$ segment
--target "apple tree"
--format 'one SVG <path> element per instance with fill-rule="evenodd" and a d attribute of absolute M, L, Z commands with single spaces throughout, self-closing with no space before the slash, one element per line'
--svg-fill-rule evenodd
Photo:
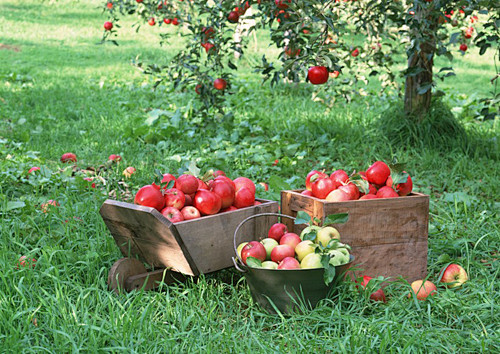
<path fill-rule="evenodd" d="M 418 120 L 430 109 L 432 94 L 443 95 L 436 88 L 437 82 L 455 73 L 450 65 L 435 69 L 435 56 L 442 56 L 452 60 L 455 55 L 465 55 L 472 45 L 479 46 L 481 55 L 492 47 L 496 58 L 500 57 L 499 37 L 500 11 L 496 0 L 447 1 L 443 0 L 388 1 L 346 0 L 269 0 L 245 1 L 235 0 L 201 1 L 118 0 L 105 2 L 104 7 L 115 27 L 105 26 L 103 40 L 114 40 L 120 16 L 135 14 L 139 19 L 136 25 L 163 26 L 177 26 L 185 41 L 185 48 L 175 54 L 172 60 L 164 65 L 137 63 L 138 68 L 154 76 L 156 84 L 165 81 L 171 82 L 175 89 L 192 89 L 198 94 L 200 105 L 197 109 L 206 113 L 215 110 L 224 114 L 225 95 L 230 93 L 238 63 L 234 59 L 234 51 L 244 54 L 247 49 L 246 43 L 236 42 L 232 35 L 251 6 L 252 10 L 249 32 L 259 29 L 269 31 L 271 41 L 282 51 L 275 63 L 264 56 L 256 69 L 273 84 L 282 81 L 326 83 L 331 100 L 340 97 L 350 100 L 353 95 L 367 94 L 363 85 L 371 81 L 378 82 L 379 92 L 390 91 L 403 97 L 406 114 Z M 330 78 L 325 80 L 311 80 L 308 74 L 310 67 L 324 67 Z M 498 104 L 499 97 L 495 90 L 491 98 L 485 99 L 484 116 L 496 115 L 487 109 Z M 159 33 L 162 43 L 166 43 L 174 32 L 163 30 Z M 397 70 L 396 66 L 406 61 L 404 70 Z M 496 85 L 498 74 L 491 81 Z"/>

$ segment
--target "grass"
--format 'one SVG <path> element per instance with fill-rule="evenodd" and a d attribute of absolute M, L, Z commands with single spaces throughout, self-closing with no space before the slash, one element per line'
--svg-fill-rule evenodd
<path fill-rule="evenodd" d="M 0 3 L 0 42 L 12 48 L 0 51 L 0 267 L 0 352 L 67 352 L 88 351 L 183 352 L 192 351 L 231 352 L 435 352 L 499 352 L 498 252 L 500 248 L 498 223 L 499 165 L 494 139 L 498 137 L 498 122 L 477 123 L 468 115 L 458 117 L 461 129 L 487 138 L 472 151 L 464 148 L 456 138 L 416 145 L 415 140 L 395 139 L 380 133 L 379 119 L 394 103 L 376 97 L 357 100 L 348 105 L 338 102 L 331 109 L 310 100 L 311 90 L 304 85 L 280 86 L 273 90 L 263 85 L 243 62 L 245 81 L 237 83 L 230 103 L 235 116 L 229 132 L 223 124 L 204 127 L 187 113 L 177 123 L 169 112 L 151 126 L 143 125 L 150 111 L 157 108 L 172 112 L 194 102 L 192 93 L 173 94 L 165 88 L 152 92 L 146 78 L 128 64 L 139 53 L 144 59 L 167 58 L 171 51 L 157 46 L 157 38 L 152 28 L 144 28 L 137 37 L 125 22 L 119 46 L 98 46 L 103 19 L 95 1 L 83 2 L 63 1 L 55 4 L 9 0 Z M 407 299 L 408 284 L 397 280 L 386 288 L 388 304 L 374 303 L 346 282 L 336 298 L 326 300 L 311 312 L 285 317 L 268 315 L 253 304 L 243 278 L 234 270 L 225 270 L 155 291 L 116 295 L 107 290 L 107 272 L 121 254 L 97 212 L 111 191 L 120 188 L 121 172 L 128 165 L 138 168 L 135 177 L 126 181 L 131 191 L 150 181 L 155 169 L 176 172 L 193 160 L 202 171 L 215 166 L 235 177 L 242 174 L 261 182 L 277 175 L 293 187 L 301 187 L 305 173 L 314 168 L 354 170 L 367 167 L 375 159 L 391 160 L 393 156 L 406 163 L 417 190 L 431 195 L 428 264 L 429 278 L 436 282 L 440 268 L 451 261 L 465 266 L 471 280 L 456 291 L 439 287 L 439 294 L 428 301 L 419 303 Z M 444 83 L 448 104 L 454 106 L 457 97 L 485 94 L 493 69 L 492 62 L 472 53 L 455 61 L 461 75 Z M 92 189 L 58 162 L 60 155 L 71 150 L 78 155 L 80 167 L 101 165 L 112 152 L 122 155 L 126 161 L 103 175 L 107 183 Z M 38 260 L 35 269 L 16 269 L 16 260 L 23 254 Z M 39 205 L 49 199 L 56 199 L 61 205 L 45 215 Z M 42 166 L 42 173 L 37 177 L 25 178 L 29 167 Z M 259 192 L 261 197 L 279 198 L 276 184 L 269 193 Z M 181 46 L 180 40 L 172 42 L 173 48 Z"/>

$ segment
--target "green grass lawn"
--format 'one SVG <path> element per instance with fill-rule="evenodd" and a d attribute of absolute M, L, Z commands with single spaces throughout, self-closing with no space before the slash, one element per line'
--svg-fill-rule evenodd
<path fill-rule="evenodd" d="M 404 145 L 395 143 L 379 131 L 379 120 L 395 102 L 371 95 L 347 105 L 339 100 L 329 109 L 311 99 L 311 88 L 305 85 L 280 85 L 272 90 L 251 72 L 248 62 L 260 57 L 265 47 L 241 64 L 245 80 L 235 83 L 229 103 L 235 119 L 205 126 L 184 107 L 195 103 L 193 93 L 183 92 L 175 94 L 163 86 L 154 92 L 148 79 L 129 64 L 139 53 L 144 60 L 167 60 L 183 41 L 178 37 L 167 47 L 159 47 L 156 28 L 143 27 L 137 35 L 130 27 L 134 19 L 123 22 L 118 46 L 99 44 L 103 20 L 99 1 L 26 2 L 18 0 L 5 0 L 0 3 L 0 127 L 0 285 L 0 352 L 66 352 L 89 351 L 183 352 L 194 351 L 227 352 L 439 352 L 492 353 L 500 351 L 499 332 L 499 264 L 500 234 L 498 225 L 499 197 L 498 121 L 479 123 L 466 114 L 458 115 L 459 122 L 482 142 L 467 150 L 459 137 L 448 139 L 449 145 Z M 416 190 L 431 195 L 428 264 L 429 280 L 437 281 L 439 270 L 448 262 L 460 263 L 467 271 L 471 280 L 456 291 L 440 287 L 437 296 L 420 303 L 406 299 L 408 284 L 399 280 L 386 287 L 388 304 L 374 303 L 348 283 L 343 284 L 339 296 L 324 301 L 313 311 L 288 317 L 268 315 L 253 304 L 246 283 L 235 270 L 226 270 L 155 291 L 116 295 L 107 290 L 108 269 L 122 256 L 97 211 L 105 199 L 121 186 L 121 171 L 127 166 L 137 167 L 137 173 L 127 181 L 131 193 L 152 180 L 155 169 L 176 174 L 192 162 L 203 172 L 210 168 L 224 169 L 232 178 L 243 175 L 258 181 L 269 181 L 272 176 L 294 188 L 302 187 L 305 175 L 313 168 L 356 170 L 367 168 L 376 158 L 389 161 L 394 157 L 406 163 Z M 488 84 L 495 71 L 491 56 L 479 57 L 475 51 L 453 62 L 458 76 L 441 84 L 449 96 L 445 101 L 458 109 L 471 98 L 484 96 L 492 87 Z M 81 177 L 75 177 L 58 161 L 62 153 L 70 151 L 78 154 L 78 167 L 99 166 L 113 153 L 122 155 L 125 160 L 102 175 L 105 180 L 92 190 Z M 22 254 L 38 260 L 35 269 L 16 269 L 16 262 Z M 42 213 L 39 205 L 52 198 L 61 204 L 49 213 Z M 166 112 L 151 127 L 144 124 L 155 108 Z M 273 184 L 269 192 L 258 191 L 262 198 L 279 198 L 279 183 Z M 29 167 L 43 167 L 38 177 L 25 178 Z"/>

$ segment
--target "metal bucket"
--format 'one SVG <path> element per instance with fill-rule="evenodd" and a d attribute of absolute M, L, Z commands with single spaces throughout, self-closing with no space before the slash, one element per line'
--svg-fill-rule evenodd
<path fill-rule="evenodd" d="M 344 279 L 345 274 L 352 264 L 355 258 L 351 254 L 349 263 L 335 267 L 335 276 L 332 282 L 327 286 L 324 281 L 324 268 L 312 269 L 280 270 L 272 269 L 246 267 L 237 252 L 236 240 L 238 231 L 243 224 L 254 217 L 279 216 L 294 219 L 296 219 L 287 215 L 272 213 L 264 213 L 251 216 L 241 222 L 235 231 L 234 244 L 235 253 L 237 258 L 233 257 L 233 261 L 236 268 L 244 274 L 254 302 L 258 303 L 262 308 L 271 313 L 282 312 L 280 313 L 288 314 L 294 311 L 300 311 L 305 308 L 310 309 L 314 308 L 320 300 L 334 294 L 339 282 Z"/>

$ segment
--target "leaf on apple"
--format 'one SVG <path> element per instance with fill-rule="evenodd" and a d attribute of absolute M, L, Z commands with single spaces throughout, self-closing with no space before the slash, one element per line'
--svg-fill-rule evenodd
<path fill-rule="evenodd" d="M 317 231 L 315 230 L 312 231 L 304 235 L 303 241 L 307 240 L 311 241 L 315 242 L 314 241 L 317 237 Z"/>
<path fill-rule="evenodd" d="M 312 220 L 311 216 L 306 212 L 304 211 L 298 211 L 297 215 L 295 219 L 294 224 L 311 224 Z"/>
<path fill-rule="evenodd" d="M 329 263 L 331 258 L 332 257 L 328 254 L 323 254 L 321 257 L 321 263 L 325 270 L 324 273 L 324 279 L 325 285 L 329 285 L 333 280 L 335 276 L 336 272 L 335 267 Z"/>
<path fill-rule="evenodd" d="M 338 213 L 336 214 L 331 214 L 326 217 L 324 221 L 323 226 L 329 225 L 332 224 L 342 224 L 347 222 L 349 218 L 348 213 Z"/>
<path fill-rule="evenodd" d="M 397 186 L 398 184 L 405 183 L 408 181 L 409 174 L 405 172 L 394 172 L 396 173 L 392 173 L 391 177 L 393 181 L 393 186 Z"/>
<path fill-rule="evenodd" d="M 369 182 L 361 178 L 358 179 L 351 180 L 351 182 L 355 184 L 357 186 L 361 193 L 368 194 L 369 192 Z"/>
<path fill-rule="evenodd" d="M 253 268 L 261 268 L 262 266 L 262 262 L 258 259 L 254 257 L 247 257 L 246 262 L 247 266 Z"/>

